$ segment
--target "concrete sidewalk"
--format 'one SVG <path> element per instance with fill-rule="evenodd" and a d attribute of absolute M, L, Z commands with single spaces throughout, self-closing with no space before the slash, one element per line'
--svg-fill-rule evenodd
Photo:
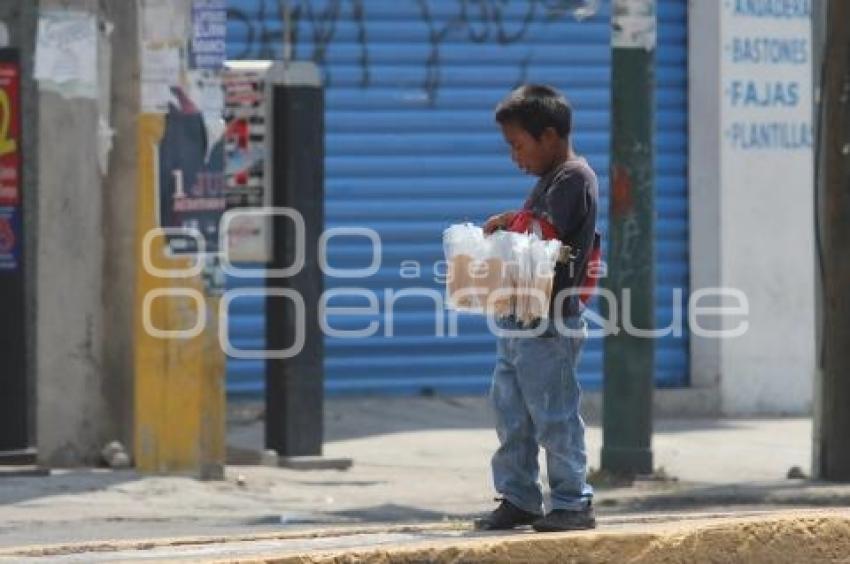
<path fill-rule="evenodd" d="M 200 482 L 185 478 L 140 476 L 133 471 L 84 470 L 55 472 L 47 478 L 0 478 L 0 547 L 160 537 L 304 533 L 328 526 L 349 528 L 378 523 L 384 532 L 389 524 L 432 523 L 466 531 L 470 517 L 493 507 L 488 460 L 497 443 L 485 400 L 478 398 L 379 399 L 329 400 L 326 412 L 326 456 L 353 458 L 354 466 L 349 470 L 298 471 L 258 466 L 229 466 L 224 482 Z M 768 420 L 658 420 L 654 442 L 656 465 L 670 479 L 640 481 L 629 487 L 603 484 L 597 491 L 596 503 L 603 523 L 612 519 L 640 519 L 672 512 L 739 513 L 778 507 L 850 506 L 850 486 L 823 484 L 784 478 L 793 465 L 809 473 L 811 423 L 808 419 L 774 419 Z M 233 409 L 229 444 L 241 448 L 259 448 L 262 443 L 262 422 L 253 406 L 245 405 Z M 598 467 L 601 430 L 591 422 L 587 431 L 591 467 Z"/>

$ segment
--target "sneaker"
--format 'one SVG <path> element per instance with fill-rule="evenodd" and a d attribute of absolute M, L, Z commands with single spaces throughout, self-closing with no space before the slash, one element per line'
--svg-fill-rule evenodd
<path fill-rule="evenodd" d="M 476 530 L 509 530 L 522 525 L 529 525 L 541 519 L 541 515 L 536 513 L 527 512 L 519 508 L 504 498 L 496 498 L 495 501 L 501 501 L 500 505 L 486 517 L 481 518 L 474 520 L 474 526 Z"/>
<path fill-rule="evenodd" d="M 542 532 L 552 532 L 594 529 L 596 525 L 595 513 L 592 507 L 589 506 L 581 510 L 575 510 L 555 509 L 541 519 L 535 521 L 532 525 L 535 531 Z"/>

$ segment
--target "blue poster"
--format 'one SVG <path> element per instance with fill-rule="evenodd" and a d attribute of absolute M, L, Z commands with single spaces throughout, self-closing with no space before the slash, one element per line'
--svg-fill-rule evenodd
<path fill-rule="evenodd" d="M 226 29 L 227 25 L 226 6 L 226 0 L 194 0 L 192 6 L 192 33 L 190 49 L 190 69 L 200 69 L 217 70 L 221 69 L 226 57 Z"/>
<path fill-rule="evenodd" d="M 14 271 L 18 270 L 20 262 L 21 232 L 20 225 L 20 208 L 16 207 L 0 207 L 0 271 Z"/>
<path fill-rule="evenodd" d="M 158 148 L 158 185 L 160 226 L 172 228 L 194 228 L 205 238 L 205 252 L 212 253 L 217 252 L 219 239 L 218 229 L 221 217 L 225 210 L 224 139 L 208 139 L 203 117 L 181 88 L 174 88 L 173 92 L 180 105 L 171 104 L 165 118 L 165 126 Z M 193 254 L 198 252 L 198 246 L 193 238 L 182 235 L 168 236 L 171 252 Z"/>

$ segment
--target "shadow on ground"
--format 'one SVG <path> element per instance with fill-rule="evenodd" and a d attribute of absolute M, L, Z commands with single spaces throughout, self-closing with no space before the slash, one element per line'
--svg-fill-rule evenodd
<path fill-rule="evenodd" d="M 481 396 L 433 396 L 429 397 L 394 398 L 332 398 L 325 401 L 325 443 L 387 434 L 428 430 L 472 429 L 494 429 L 493 418 L 488 399 Z M 685 433 L 702 430 L 721 430 L 732 431 L 749 426 L 749 419 L 665 419 L 656 422 L 656 431 L 668 433 Z M 241 436 L 239 430 L 263 420 L 263 401 L 255 399 L 240 399 L 231 401 L 228 407 L 230 430 L 237 436 Z M 254 444 L 239 444 L 233 446 L 260 448 L 262 441 L 262 428 L 259 436 L 252 439 Z M 591 425 L 600 425 L 598 420 L 586 417 L 586 422 Z"/>
<path fill-rule="evenodd" d="M 35 477 L 10 477 L 0 479 L 0 506 L 37 499 L 42 503 L 50 503 L 45 498 L 92 493 L 113 487 L 143 479 L 141 475 L 132 470 L 88 469 L 76 469 L 53 471 L 50 475 Z"/>
<path fill-rule="evenodd" d="M 433 397 L 403 398 L 335 398 L 326 401 L 324 419 L 325 442 L 331 442 L 369 437 L 379 435 L 426 430 L 467 429 L 493 429 L 493 420 L 487 400 L 481 397 L 452 397 L 437 396 Z M 260 448 L 262 441 L 262 425 L 259 437 L 249 437 L 244 434 L 245 428 L 253 426 L 263 419 L 263 405 L 260 400 L 244 400 L 231 401 L 228 407 L 230 435 L 239 439 L 239 443 L 232 445 L 244 448 Z M 245 442 L 250 439 L 251 445 Z"/>
<path fill-rule="evenodd" d="M 843 485 L 809 480 L 788 480 L 780 482 L 758 483 L 739 483 L 716 485 L 683 484 L 681 488 L 667 492 L 656 492 L 650 495 L 618 498 L 614 496 L 601 499 L 598 504 L 605 512 L 614 511 L 621 512 L 683 510 L 711 507 L 760 506 L 850 507 L 850 489 Z"/>

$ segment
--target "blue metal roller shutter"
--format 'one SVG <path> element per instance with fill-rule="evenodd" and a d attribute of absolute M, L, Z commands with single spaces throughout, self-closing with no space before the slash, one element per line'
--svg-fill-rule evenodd
<path fill-rule="evenodd" d="M 687 42 L 687 0 L 658 0 L 659 33 L 656 66 L 656 197 L 656 326 L 660 328 L 669 326 L 674 316 L 674 289 L 682 289 L 682 297 L 678 302 L 687 324 L 686 302 L 689 290 L 689 261 L 688 170 Z M 659 339 L 656 344 L 656 384 L 660 387 L 684 386 L 688 383 L 689 365 L 688 333 L 686 328 L 681 336 L 672 335 Z"/>
<path fill-rule="evenodd" d="M 492 108 L 512 87 L 526 81 L 548 82 L 564 90 L 575 107 L 575 145 L 599 173 L 602 193 L 600 227 L 606 229 L 610 103 L 609 3 L 603 1 L 600 13 L 579 23 L 567 13 L 548 13 L 540 1 L 503 3 L 500 20 L 477 10 L 462 11 L 465 3 L 452 1 L 372 0 L 365 2 L 295 2 L 296 58 L 314 58 L 326 72 L 326 226 L 365 226 L 377 230 L 383 243 L 382 266 L 376 275 L 366 279 L 326 278 L 326 289 L 361 287 L 375 292 L 385 315 L 384 289 L 422 288 L 442 292 L 431 267 L 443 257 L 440 236 L 446 225 L 465 220 L 480 222 L 490 214 L 519 206 L 532 182 L 514 169 L 492 119 Z M 399 299 L 393 306 L 393 337 L 386 337 L 386 316 L 332 317 L 328 323 L 336 329 L 358 329 L 378 320 L 378 335 L 359 339 L 326 338 L 326 372 L 328 393 L 413 393 L 430 390 L 448 393 L 479 393 L 488 387 L 495 344 L 482 318 L 461 315 L 459 337 L 436 337 L 434 305 L 427 297 Z M 671 318 L 670 288 L 687 282 L 686 94 L 685 0 L 663 0 L 660 4 L 660 37 L 658 83 L 658 261 L 658 321 Z M 275 58 L 281 56 L 281 16 L 277 0 L 230 0 L 227 52 L 231 58 Z M 658 351 L 658 384 L 666 386 L 685 384 L 687 371 L 687 341 L 681 338 L 661 340 Z M 360 268 L 370 263 L 371 247 L 363 238 L 335 238 L 329 247 L 329 263 L 338 268 Z M 232 312 L 231 330 L 235 338 L 254 343 L 262 333 L 262 303 L 247 302 Z M 231 360 L 227 366 L 230 392 L 259 392 L 262 388 L 261 362 Z M 601 341 L 592 339 L 585 348 L 580 373 L 583 386 L 592 389 L 601 385 Z M 415 260 L 422 264 L 421 278 L 405 278 L 400 271 L 401 262 Z M 363 307 L 367 301 L 350 295 L 331 299 L 330 306 Z"/>
<path fill-rule="evenodd" d="M 231 302 L 229 314 L 229 335 L 232 346 L 241 349 L 259 350 L 265 348 L 265 300 L 259 297 L 253 296 L 240 298 Z M 231 395 L 259 395 L 264 389 L 264 361 L 260 360 L 227 358 L 227 393 Z M 227 289 L 242 288 L 263 288 L 266 282 L 262 279 L 227 277 Z M 245 265 L 239 265 L 248 268 L 256 268 L 256 265 Z"/>

